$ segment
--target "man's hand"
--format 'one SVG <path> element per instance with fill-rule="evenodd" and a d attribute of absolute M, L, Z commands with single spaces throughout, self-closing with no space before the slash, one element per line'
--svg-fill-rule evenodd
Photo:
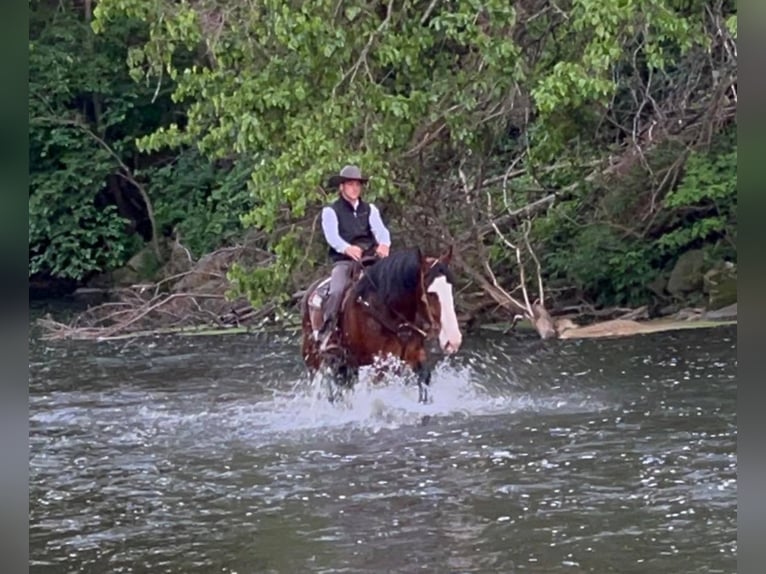
<path fill-rule="evenodd" d="M 378 244 L 375 251 L 377 255 L 381 258 L 387 257 L 389 254 L 389 247 L 388 245 Z"/>
<path fill-rule="evenodd" d="M 347 256 L 351 257 L 353 260 L 357 261 L 361 260 L 363 252 L 361 248 L 355 245 L 349 245 L 344 252 Z"/>

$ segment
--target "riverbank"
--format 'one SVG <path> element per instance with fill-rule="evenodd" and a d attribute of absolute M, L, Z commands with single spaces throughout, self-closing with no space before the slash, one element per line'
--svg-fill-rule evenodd
<path fill-rule="evenodd" d="M 262 317 L 253 323 L 223 325 L 206 322 L 176 326 L 159 326 L 150 328 L 117 330 L 83 325 L 85 314 L 93 314 L 93 308 L 71 299 L 66 301 L 51 301 L 47 307 L 44 303 L 38 303 L 32 312 L 32 320 L 38 326 L 40 338 L 48 340 L 81 340 L 108 341 L 163 336 L 214 336 L 258 333 L 262 334 L 296 332 L 300 331 L 300 319 L 297 310 L 270 311 L 260 310 Z M 685 329 L 702 329 L 737 324 L 737 303 L 714 311 L 706 311 L 698 309 L 683 309 L 669 316 L 641 320 L 621 318 L 594 320 L 593 316 L 568 314 L 553 317 L 558 339 L 602 338 L 623 337 Z M 534 326 L 529 320 L 522 320 L 514 324 L 510 321 L 494 319 L 491 315 L 485 315 L 483 322 L 462 322 L 465 332 L 491 332 L 507 334 L 515 332 L 535 337 L 536 331 Z M 626 312 L 625 316 L 642 315 L 642 309 Z"/>
<path fill-rule="evenodd" d="M 667 331 L 710 328 L 733 325 L 737 324 L 736 315 L 727 318 L 715 319 L 698 318 L 687 319 L 662 318 L 640 321 L 615 319 L 584 325 L 580 325 L 570 322 L 558 325 L 558 339 L 607 338 L 634 336 Z M 480 329 L 505 332 L 509 331 L 510 323 L 482 325 Z M 534 327 L 529 323 L 519 326 L 532 334 L 535 330 Z"/>

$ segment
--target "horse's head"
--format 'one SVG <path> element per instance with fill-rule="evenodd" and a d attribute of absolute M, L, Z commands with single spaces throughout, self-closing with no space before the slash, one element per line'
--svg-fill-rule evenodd
<path fill-rule="evenodd" d="M 421 303 L 419 312 L 429 323 L 434 334 L 438 333 L 439 344 L 445 353 L 452 354 L 458 351 L 462 343 L 462 336 L 454 307 L 453 288 L 453 280 L 449 265 L 452 255 L 452 246 L 446 253 L 437 258 L 421 256 L 420 266 L 421 286 Z"/>

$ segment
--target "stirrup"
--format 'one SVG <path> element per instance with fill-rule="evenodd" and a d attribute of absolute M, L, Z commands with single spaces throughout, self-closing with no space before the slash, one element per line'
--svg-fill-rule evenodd
<path fill-rule="evenodd" d="M 319 345 L 318 349 L 320 353 L 332 350 L 340 349 L 340 344 L 338 340 L 340 333 L 337 325 L 331 323 L 324 326 L 319 332 Z"/>
<path fill-rule="evenodd" d="M 323 352 L 339 348 L 338 344 L 332 340 L 333 338 L 333 332 L 331 331 L 325 335 L 321 342 L 319 346 L 319 352 Z"/>

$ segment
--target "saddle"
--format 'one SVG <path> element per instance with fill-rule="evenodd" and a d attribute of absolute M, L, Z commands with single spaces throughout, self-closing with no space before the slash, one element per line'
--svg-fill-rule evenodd
<path fill-rule="evenodd" d="M 312 328 L 315 332 L 320 329 L 324 321 L 324 305 L 328 297 L 329 293 L 331 278 L 329 275 L 313 283 L 307 291 L 308 312 Z M 341 314 L 346 305 L 349 294 L 354 286 L 363 275 L 365 268 L 379 259 L 370 257 L 361 259 L 361 265 L 355 266 L 351 277 L 342 296 L 340 308 Z"/>

